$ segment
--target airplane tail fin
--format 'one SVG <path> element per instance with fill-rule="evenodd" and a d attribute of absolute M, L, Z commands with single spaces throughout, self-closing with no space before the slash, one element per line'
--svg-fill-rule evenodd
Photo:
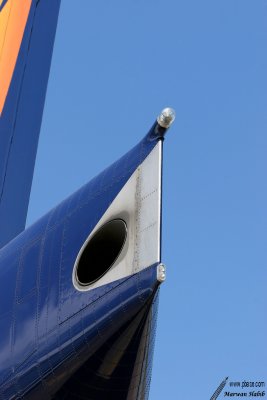
<path fill-rule="evenodd" d="M 60 0 L 0 0 L 0 247 L 6 244 L 24 229 L 27 213 L 36 154 L 45 97 L 56 29 L 60 4 Z"/>

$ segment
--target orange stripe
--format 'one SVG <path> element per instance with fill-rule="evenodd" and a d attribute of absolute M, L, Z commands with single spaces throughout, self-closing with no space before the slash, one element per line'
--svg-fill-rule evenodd
<path fill-rule="evenodd" d="M 28 18 L 32 0 L 9 0 L 0 13 L 0 116 L 2 112 L 5 102 L 12 78 L 22 41 L 24 32 Z"/>

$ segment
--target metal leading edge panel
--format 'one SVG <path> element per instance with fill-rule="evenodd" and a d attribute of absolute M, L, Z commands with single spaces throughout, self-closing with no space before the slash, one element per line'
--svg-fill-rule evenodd
<path fill-rule="evenodd" d="M 143 162 L 136 170 L 118 194 L 90 234 L 81 249 L 76 259 L 72 277 L 74 286 L 81 291 L 87 291 L 131 275 L 140 271 L 147 267 L 160 262 L 161 226 L 161 186 L 162 152 L 162 141 L 160 140 L 155 147 Z M 82 286 L 77 282 L 76 273 L 77 264 L 79 263 L 80 257 L 88 243 L 101 226 L 114 219 L 121 219 L 125 221 L 127 225 L 127 238 L 123 250 L 110 270 L 99 280 L 89 286 Z"/>

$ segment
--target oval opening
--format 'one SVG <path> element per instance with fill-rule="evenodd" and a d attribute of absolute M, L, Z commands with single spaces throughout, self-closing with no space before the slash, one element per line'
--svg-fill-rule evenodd
<path fill-rule="evenodd" d="M 103 276 L 112 266 L 120 254 L 125 242 L 127 234 L 127 227 L 126 222 L 120 219 L 116 219 L 109 222 L 102 226 L 92 237 L 84 248 L 77 265 L 76 270 L 76 279 L 80 285 L 85 286 L 92 284 Z"/>

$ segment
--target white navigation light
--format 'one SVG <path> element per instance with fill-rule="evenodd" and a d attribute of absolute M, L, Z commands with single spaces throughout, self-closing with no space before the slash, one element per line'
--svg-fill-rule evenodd
<path fill-rule="evenodd" d="M 174 109 L 168 107 L 164 109 L 163 109 L 161 113 L 157 118 L 157 121 L 160 126 L 167 129 L 168 128 L 169 128 L 175 119 L 175 113 Z"/>
<path fill-rule="evenodd" d="M 157 280 L 161 283 L 165 281 L 166 277 L 166 268 L 164 264 L 159 264 L 157 270 Z"/>

